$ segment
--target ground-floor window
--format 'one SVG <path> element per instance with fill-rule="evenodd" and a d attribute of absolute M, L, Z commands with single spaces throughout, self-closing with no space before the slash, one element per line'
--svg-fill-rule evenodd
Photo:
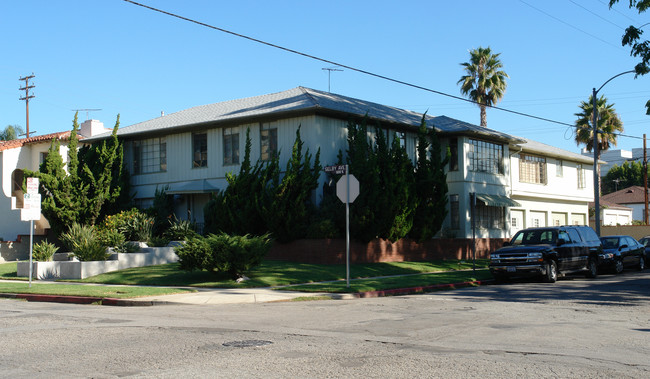
<path fill-rule="evenodd" d="M 503 207 L 487 206 L 480 202 L 477 202 L 475 210 L 475 214 L 476 226 L 480 228 L 491 229 L 505 229 L 505 208 Z"/>
<path fill-rule="evenodd" d="M 449 195 L 450 207 L 450 228 L 455 230 L 460 228 L 460 223 L 459 200 L 459 195 L 455 194 Z"/>

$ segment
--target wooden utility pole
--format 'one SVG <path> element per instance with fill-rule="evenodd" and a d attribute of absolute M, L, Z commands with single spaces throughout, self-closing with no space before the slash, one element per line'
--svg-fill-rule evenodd
<path fill-rule="evenodd" d="M 20 100 L 25 100 L 26 104 L 26 138 L 29 138 L 30 131 L 29 130 L 29 99 L 36 97 L 29 94 L 29 90 L 35 87 L 32 83 L 32 85 L 29 84 L 29 80 L 34 78 L 36 76 L 32 73 L 31 75 L 24 77 L 20 78 L 19 81 L 25 81 L 25 86 L 18 89 L 25 92 L 25 96 L 20 98 Z"/>
<path fill-rule="evenodd" d="M 643 220 L 646 225 L 648 225 L 648 155 L 646 154 L 645 143 L 645 133 L 643 133 L 643 204 L 645 204 L 645 208 L 643 211 Z"/>

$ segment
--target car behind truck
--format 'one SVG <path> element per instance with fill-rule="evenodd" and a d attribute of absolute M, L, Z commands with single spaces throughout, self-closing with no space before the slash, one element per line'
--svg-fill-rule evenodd
<path fill-rule="evenodd" d="M 543 281 L 551 283 L 555 282 L 559 276 L 577 272 L 585 272 L 587 277 L 596 278 L 598 271 L 598 258 L 602 251 L 601 241 L 593 229 L 587 226 L 556 226 L 524 229 L 516 233 L 514 237 L 501 248 L 491 254 L 489 266 L 491 273 L 497 281 L 504 281 L 513 277 L 521 277 L 534 276 L 541 277 Z"/>

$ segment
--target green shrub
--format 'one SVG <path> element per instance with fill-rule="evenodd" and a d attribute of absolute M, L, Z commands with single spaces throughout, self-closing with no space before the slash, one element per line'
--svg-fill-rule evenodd
<path fill-rule="evenodd" d="M 69 250 L 73 253 L 75 257 L 81 261 L 99 261 L 106 260 L 110 255 L 107 251 L 107 247 L 100 239 L 95 231 L 94 226 L 89 226 L 81 225 L 74 222 L 67 232 L 61 234 L 60 239 Z"/>
<path fill-rule="evenodd" d="M 128 211 L 123 211 L 117 214 L 107 216 L 101 225 L 102 229 L 108 229 L 117 230 L 122 233 L 127 241 L 141 241 L 146 242 L 152 237 L 153 223 L 153 218 L 135 208 Z"/>
<path fill-rule="evenodd" d="M 162 237 L 152 236 L 148 242 L 148 246 L 153 247 L 163 247 L 167 246 L 170 241 L 170 240 L 165 237 Z"/>
<path fill-rule="evenodd" d="M 191 239 L 184 245 L 176 249 L 181 269 L 191 271 L 195 269 L 227 273 L 234 279 L 240 277 L 249 270 L 261 264 L 263 258 L 270 249 L 271 241 L 268 234 L 259 237 L 247 235 L 242 236 L 222 234 L 212 234 L 205 237 L 195 237 Z"/>
<path fill-rule="evenodd" d="M 306 238 L 313 239 L 326 239 L 337 238 L 341 236 L 339 229 L 332 220 L 328 219 L 320 220 L 311 223 L 307 229 Z"/>
<path fill-rule="evenodd" d="M 95 228 L 97 238 L 99 239 L 104 246 L 112 247 L 116 248 L 122 246 L 125 242 L 125 238 L 123 234 L 119 231 L 115 229 L 99 228 Z"/>
<path fill-rule="evenodd" d="M 210 246 L 207 241 L 206 238 L 198 236 L 187 241 L 184 245 L 175 248 L 175 251 L 179 258 L 179 265 L 181 269 L 187 271 L 202 270 L 207 266 L 205 262 L 211 254 Z"/>
<path fill-rule="evenodd" d="M 33 249 L 32 256 L 33 260 L 42 262 L 51 261 L 54 254 L 58 251 L 58 247 L 51 243 L 47 242 L 47 240 L 44 240 L 39 243 L 33 244 Z"/>
<path fill-rule="evenodd" d="M 175 217 L 169 221 L 170 225 L 163 235 L 167 240 L 172 241 L 184 241 L 194 237 L 199 236 L 194 229 L 194 224 L 188 220 L 180 220 Z"/>

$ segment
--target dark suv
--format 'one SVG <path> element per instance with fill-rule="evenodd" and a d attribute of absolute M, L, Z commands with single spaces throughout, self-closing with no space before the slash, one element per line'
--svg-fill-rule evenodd
<path fill-rule="evenodd" d="M 510 242 L 506 242 L 502 248 L 490 254 L 489 268 L 496 280 L 504 280 L 511 277 L 534 276 L 541 276 L 544 281 L 551 283 L 557 280 L 558 275 L 582 271 L 586 271 L 586 276 L 592 278 L 597 276 L 598 255 L 602 253 L 601 241 L 593 229 L 587 226 L 557 226 L 525 229 L 517 232 Z"/>

